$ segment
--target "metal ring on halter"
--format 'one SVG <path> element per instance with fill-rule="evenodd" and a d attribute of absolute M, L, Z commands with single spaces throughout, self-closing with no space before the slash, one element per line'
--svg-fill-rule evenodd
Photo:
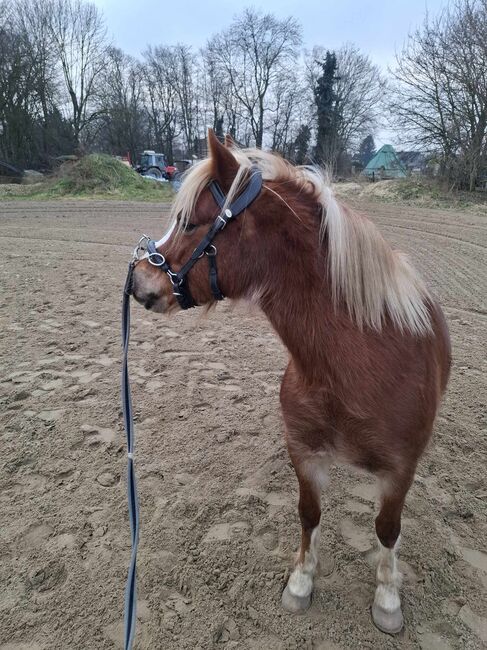
<path fill-rule="evenodd" d="M 141 238 L 139 240 L 135 248 L 134 249 L 132 258 L 134 262 L 139 261 L 143 258 L 138 254 L 142 252 L 145 254 L 146 250 L 147 252 L 147 247 L 143 245 L 143 242 L 147 243 L 150 239 L 150 237 L 144 234 L 143 234 Z"/>
<path fill-rule="evenodd" d="M 217 249 L 215 245 L 212 244 L 211 243 L 205 252 L 206 255 L 210 257 L 215 257 L 217 253 Z"/>
<path fill-rule="evenodd" d="M 152 253 L 148 254 L 148 259 L 149 263 L 157 267 L 163 266 L 166 262 L 165 258 L 161 253 L 155 252 L 156 253 Z M 159 260 L 160 261 L 153 261 L 152 257 L 153 258 L 155 258 Z"/>

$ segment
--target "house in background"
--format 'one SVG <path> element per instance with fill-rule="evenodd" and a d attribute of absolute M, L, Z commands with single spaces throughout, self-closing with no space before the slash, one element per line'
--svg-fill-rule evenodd
<path fill-rule="evenodd" d="M 420 175 L 425 173 L 427 168 L 428 158 L 423 152 L 415 151 L 398 151 L 397 155 L 403 165 L 411 175 Z"/>
<path fill-rule="evenodd" d="M 383 146 L 379 150 L 366 166 L 361 173 L 372 180 L 378 180 L 404 178 L 407 176 L 407 170 L 403 163 L 402 163 L 392 145 L 387 144 Z"/>

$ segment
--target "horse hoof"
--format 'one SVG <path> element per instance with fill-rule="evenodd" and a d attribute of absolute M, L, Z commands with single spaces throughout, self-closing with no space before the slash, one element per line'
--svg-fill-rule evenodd
<path fill-rule="evenodd" d="M 311 603 L 311 593 L 307 596 L 296 596 L 291 593 L 288 586 L 286 586 L 282 594 L 281 602 L 284 609 L 289 612 L 294 613 L 301 613 L 307 610 Z"/>
<path fill-rule="evenodd" d="M 390 612 L 385 610 L 378 606 L 374 603 L 372 607 L 372 618 L 375 625 L 382 632 L 392 635 L 398 634 L 402 630 L 404 623 L 402 612 L 400 606 L 397 610 Z"/>

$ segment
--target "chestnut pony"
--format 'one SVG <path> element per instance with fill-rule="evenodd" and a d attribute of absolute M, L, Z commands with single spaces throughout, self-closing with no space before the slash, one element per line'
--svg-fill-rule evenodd
<path fill-rule="evenodd" d="M 188 172 L 172 208 L 173 228 L 153 248 L 164 255 L 174 273 L 182 268 L 223 209 L 244 192 L 256 168 L 263 178 L 262 188 L 246 209 L 219 231 L 213 242 L 217 250 L 219 290 L 230 299 L 247 299 L 261 308 L 289 351 L 289 362 L 282 382 L 280 398 L 285 423 L 287 448 L 299 482 L 299 514 L 302 526 L 301 546 L 282 598 L 283 607 L 294 612 L 309 607 L 318 560 L 321 493 L 332 462 L 344 462 L 372 473 L 379 479 L 380 511 L 374 523 L 379 543 L 376 592 L 372 608 L 373 621 L 384 632 L 395 634 L 404 626 L 399 593 L 400 579 L 396 558 L 401 526 L 401 513 L 420 458 L 430 438 L 437 410 L 448 379 L 450 364 L 450 342 L 443 314 L 404 255 L 392 249 L 369 220 L 336 201 L 325 178 L 315 169 L 294 167 L 277 156 L 257 150 L 240 150 L 228 139 L 224 145 L 209 131 L 209 157 Z M 148 262 L 147 255 L 134 266 L 133 294 L 139 302 L 161 314 L 179 307 L 168 275 Z M 208 264 L 204 258 L 194 263 L 185 280 L 197 305 L 211 305 L 215 300 L 208 277 Z M 227 199 L 222 209 L 210 190 L 211 181 L 216 181 Z"/>

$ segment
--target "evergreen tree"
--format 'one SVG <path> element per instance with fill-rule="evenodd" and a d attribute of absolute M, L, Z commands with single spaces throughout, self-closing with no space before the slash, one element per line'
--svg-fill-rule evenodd
<path fill-rule="evenodd" d="M 307 125 L 302 124 L 299 129 L 298 133 L 294 142 L 294 163 L 300 165 L 304 164 L 308 151 L 311 134 L 311 128 Z"/>
<path fill-rule="evenodd" d="M 314 92 L 317 111 L 317 141 L 315 155 L 318 163 L 329 165 L 334 169 L 340 149 L 339 136 L 340 114 L 338 98 L 335 89 L 337 62 L 335 53 L 327 51 L 325 60 L 319 63 L 323 72 L 317 80 Z"/>
<path fill-rule="evenodd" d="M 367 135 L 364 139 L 359 146 L 358 157 L 359 162 L 365 167 L 372 158 L 376 154 L 375 143 L 372 135 Z"/>

